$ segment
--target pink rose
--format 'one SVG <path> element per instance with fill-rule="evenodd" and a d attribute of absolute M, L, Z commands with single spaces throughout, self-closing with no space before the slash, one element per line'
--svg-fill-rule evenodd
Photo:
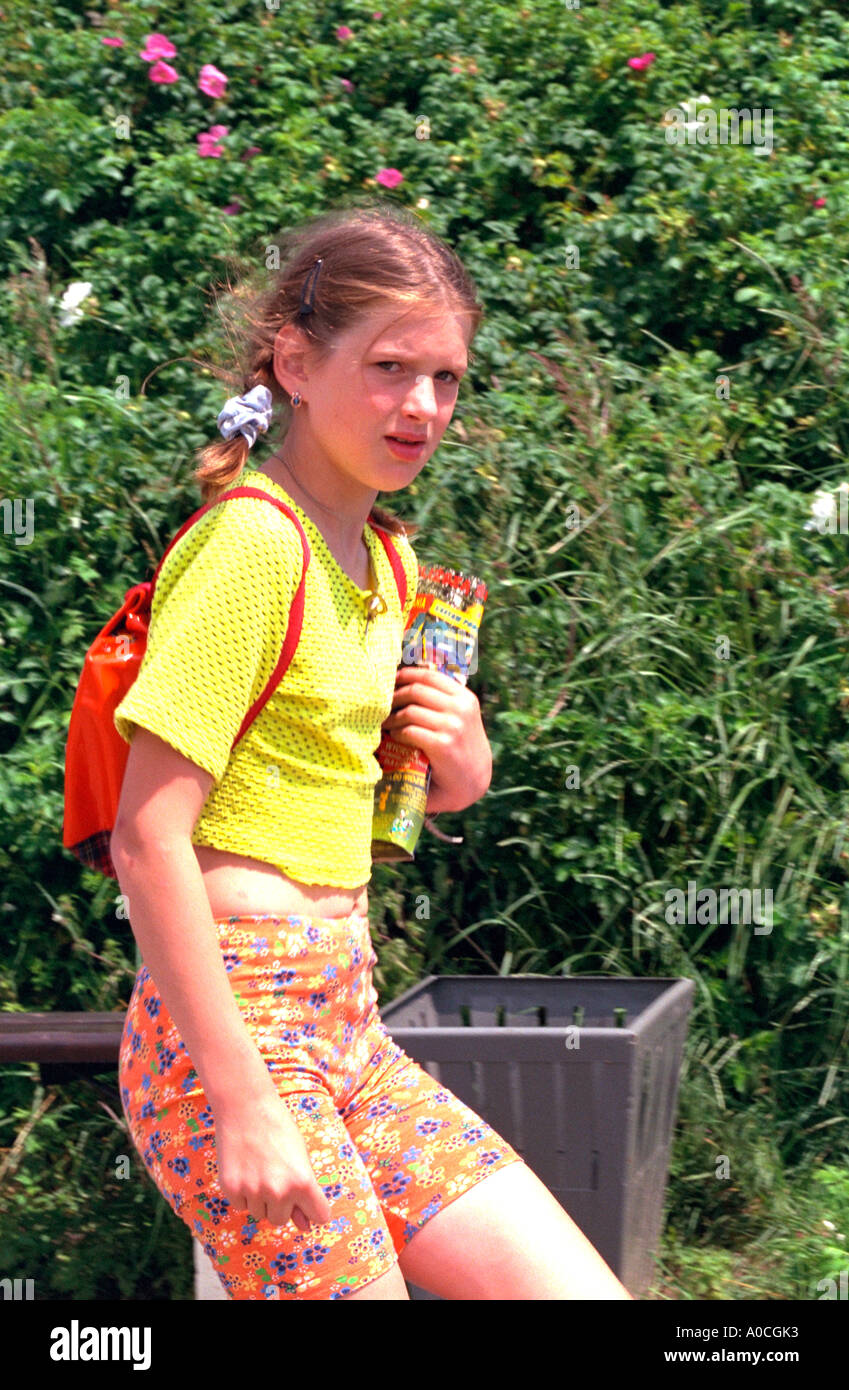
<path fill-rule="evenodd" d="M 241 203 L 237 200 L 232 203 L 227 205 L 221 209 L 222 213 L 226 215 L 237 215 L 241 209 Z"/>
<path fill-rule="evenodd" d="M 223 147 L 217 142 L 228 134 L 228 128 L 220 125 L 216 125 L 206 132 L 200 132 L 197 136 L 199 157 L 220 157 L 224 152 Z"/>
<path fill-rule="evenodd" d="M 248 161 L 256 155 L 261 153 L 261 147 L 257 146 L 249 146 L 243 153 L 241 157 L 243 161 Z"/>
<path fill-rule="evenodd" d="M 212 64 L 205 64 L 201 70 L 197 88 L 206 94 L 214 98 L 223 97 L 228 79 L 223 73 Z"/>
<path fill-rule="evenodd" d="M 348 79 L 344 78 L 340 80 L 340 84 L 346 91 L 350 92 L 354 90 L 354 84 Z"/>
<path fill-rule="evenodd" d="M 402 182 L 404 177 L 402 173 L 396 169 L 392 168 L 383 168 L 376 174 L 376 182 L 388 188 L 393 188 Z"/>
<path fill-rule="evenodd" d="M 158 59 L 170 58 L 176 55 L 176 48 L 164 35 L 157 33 L 146 36 L 145 47 L 140 55 L 144 61 L 154 61 Z"/>
<path fill-rule="evenodd" d="M 158 61 L 150 68 L 149 77 L 152 82 L 163 84 L 171 84 L 179 80 L 179 75 L 173 67 L 166 63 Z"/>
<path fill-rule="evenodd" d="M 338 26 L 335 32 L 337 38 L 341 41 L 345 41 L 353 37 L 353 31 L 347 26 Z"/>
<path fill-rule="evenodd" d="M 817 207 L 826 206 L 826 201 L 825 197 L 821 197 L 814 200 L 812 206 Z"/>
<path fill-rule="evenodd" d="M 378 20 L 382 18 L 382 12 L 372 12 L 372 19 Z"/>
<path fill-rule="evenodd" d="M 656 60 L 656 54 L 649 52 L 628 60 L 628 65 L 635 70 L 642 70 L 647 68 Z"/>
<path fill-rule="evenodd" d="M 118 37 L 104 37 L 100 40 L 102 44 L 115 47 L 124 46 L 124 40 Z"/>

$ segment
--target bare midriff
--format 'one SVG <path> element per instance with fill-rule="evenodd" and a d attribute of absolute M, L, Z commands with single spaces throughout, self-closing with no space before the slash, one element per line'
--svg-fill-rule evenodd
<path fill-rule="evenodd" d="M 286 876 L 271 864 L 207 846 L 193 845 L 203 878 L 213 917 L 262 914 L 281 916 L 292 914 L 331 918 L 348 916 L 355 911 L 364 915 L 368 914 L 367 884 L 352 889 L 329 886 L 303 884 Z"/>

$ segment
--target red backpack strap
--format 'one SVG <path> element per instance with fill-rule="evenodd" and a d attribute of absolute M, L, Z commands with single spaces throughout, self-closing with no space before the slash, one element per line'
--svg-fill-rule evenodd
<path fill-rule="evenodd" d="M 291 604 L 286 632 L 278 660 L 264 690 L 247 712 L 232 745 L 234 749 L 253 721 L 259 714 L 281 681 L 293 657 L 301 635 L 305 604 L 305 582 L 311 556 L 310 546 L 302 525 L 294 511 L 286 504 L 259 489 L 248 487 L 239 487 L 227 493 L 225 497 L 242 496 L 252 496 L 270 501 L 296 524 L 302 547 L 303 567 L 299 584 Z"/>
<path fill-rule="evenodd" d="M 262 693 L 246 713 L 231 749 L 235 747 L 271 696 L 287 670 L 298 644 L 302 629 L 305 601 L 305 579 L 311 556 L 309 544 L 301 522 L 293 510 L 283 502 L 260 489 L 248 486 L 240 486 L 232 489 L 198 509 L 183 525 L 174 537 L 163 555 L 150 586 L 150 602 L 152 606 L 156 583 L 166 557 L 177 542 L 210 508 L 233 497 L 252 497 L 270 502 L 293 521 L 297 528 L 302 545 L 303 567 L 299 584 L 291 605 L 286 633 L 277 663 Z"/>
<path fill-rule="evenodd" d="M 370 524 L 382 542 L 391 565 L 397 586 L 401 609 L 403 614 L 406 603 L 407 593 L 407 580 L 406 571 L 395 543 L 391 538 L 390 534 L 379 528 L 372 522 Z"/>

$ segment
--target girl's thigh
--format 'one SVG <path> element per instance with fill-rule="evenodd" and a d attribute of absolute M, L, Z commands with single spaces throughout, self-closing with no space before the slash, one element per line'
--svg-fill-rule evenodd
<path fill-rule="evenodd" d="M 185 1222 L 211 1260 L 228 1297 L 240 1300 L 332 1300 L 358 1293 L 397 1268 L 397 1255 L 369 1176 L 331 1098 L 317 1086 L 280 1095 L 303 1135 L 315 1174 L 330 1204 L 331 1220 L 304 1233 L 291 1222 L 274 1226 L 265 1216 L 234 1208 L 220 1190 L 216 1159 L 214 1114 L 180 1044 L 161 1046 L 152 1057 L 146 1038 L 152 1036 L 136 1000 L 129 1014 L 118 1063 L 122 1102 L 132 1140 L 152 1180 L 175 1213 Z"/>
<path fill-rule="evenodd" d="M 405 1279 L 443 1298 L 454 1300 L 627 1300 L 632 1298 L 594 1247 L 533 1171 L 522 1162 L 494 1173 L 435 1216 L 412 1239 L 399 1258 Z"/>
<path fill-rule="evenodd" d="M 331 1220 L 302 1233 L 292 1222 L 277 1227 L 264 1218 L 253 1220 L 241 1240 L 249 1240 L 250 1261 L 248 1269 L 238 1264 L 239 1281 L 232 1288 L 233 1298 L 278 1298 L 282 1300 L 332 1300 L 362 1293 L 364 1297 L 404 1297 L 386 1291 L 387 1275 L 394 1275 L 398 1284 L 402 1284 L 394 1247 L 368 1173 L 338 1113 L 332 1097 L 323 1091 L 281 1093 L 281 1101 L 287 1108 L 303 1136 L 315 1176 L 330 1205 Z M 207 1230 L 206 1241 L 221 1250 L 220 1243 Z M 380 1290 L 367 1291 L 375 1281 L 382 1281 Z M 235 1225 L 246 1214 L 231 1213 Z M 261 1290 L 257 1291 L 257 1278 L 263 1281 Z M 212 1259 L 222 1259 L 211 1250 Z"/>
<path fill-rule="evenodd" d="M 491 1126 L 388 1039 L 376 1055 L 370 1078 L 341 1113 L 371 1179 L 389 1229 L 405 1280 L 447 1299 L 626 1299 L 630 1296 L 592 1245 L 524 1160 Z"/>
<path fill-rule="evenodd" d="M 347 1296 L 349 1301 L 409 1301 L 410 1297 L 404 1277 L 397 1263 L 389 1272 L 379 1277 L 361 1289 Z"/>
<path fill-rule="evenodd" d="M 229 1296 L 235 1299 L 334 1300 L 364 1291 L 373 1283 L 394 1272 L 400 1284 L 395 1250 L 369 1176 L 328 1094 L 315 1091 L 280 1095 L 303 1136 L 315 1176 L 330 1204 L 331 1220 L 302 1233 L 291 1221 L 282 1226 L 247 1211 L 234 1209 L 220 1194 L 217 1167 L 206 1160 L 189 1161 L 190 1172 L 203 1173 L 203 1185 L 180 1213 L 209 1255 Z M 185 1137 L 177 1133 L 173 1143 L 186 1156 Z M 364 1297 L 394 1296 L 376 1291 Z"/>
<path fill-rule="evenodd" d="M 504 1167 L 525 1167 L 520 1155 L 482 1118 L 408 1056 L 386 1034 L 373 1056 L 367 1079 L 339 1112 L 369 1175 L 403 1269 L 403 1254 L 412 1239 L 442 1211 Z"/>

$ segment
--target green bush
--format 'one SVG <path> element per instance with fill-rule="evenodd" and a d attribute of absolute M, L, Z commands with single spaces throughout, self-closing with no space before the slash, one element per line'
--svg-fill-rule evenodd
<path fill-rule="evenodd" d="M 126 1133 L 124 1118 L 116 1113 L 117 1091 L 106 1076 L 46 1088 L 30 1078 L 32 1106 L 13 1106 L 2 1122 L 26 1136 L 22 1154 L 12 1149 L 3 1161 L 0 1194 L 4 1277 L 32 1279 L 36 1301 L 189 1300 L 193 1298 L 192 1242 L 189 1230 L 164 1202 Z"/>

